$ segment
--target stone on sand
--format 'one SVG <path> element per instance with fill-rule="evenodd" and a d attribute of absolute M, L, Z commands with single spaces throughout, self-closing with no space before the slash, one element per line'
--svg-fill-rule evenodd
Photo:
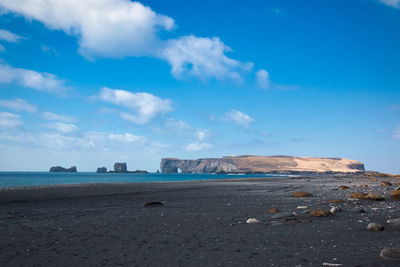
<path fill-rule="evenodd" d="M 380 256 L 381 258 L 391 260 L 395 260 L 400 261 L 400 248 L 385 248 L 381 251 Z"/>
<path fill-rule="evenodd" d="M 370 193 L 372 194 L 368 194 L 363 198 L 369 200 L 380 201 L 384 200 L 384 197 L 380 196 L 376 194 L 374 194 Z"/>
<path fill-rule="evenodd" d="M 391 194 L 391 198 L 396 200 L 400 200 L 400 190 L 393 190 Z"/>
<path fill-rule="evenodd" d="M 369 223 L 367 227 L 368 230 L 371 231 L 380 231 L 384 230 L 384 228 L 381 224 L 377 223 Z"/>
<path fill-rule="evenodd" d="M 342 200 L 334 199 L 336 200 L 330 200 L 329 203 L 333 204 L 337 203 L 341 203 L 344 201 Z"/>
<path fill-rule="evenodd" d="M 349 187 L 347 186 L 340 186 L 339 185 L 338 190 L 342 190 L 349 189 Z"/>
<path fill-rule="evenodd" d="M 387 224 L 388 223 L 390 227 L 398 229 L 400 229 L 400 218 L 393 218 L 395 219 L 391 219 L 387 220 Z"/>
<path fill-rule="evenodd" d="M 315 217 L 325 217 L 330 215 L 331 213 L 328 211 L 323 210 L 319 209 L 315 209 L 317 210 L 313 210 L 311 211 L 311 215 L 313 215 Z"/>
<path fill-rule="evenodd" d="M 279 212 L 279 210 L 275 208 L 272 208 L 267 211 L 271 213 L 275 213 Z"/>
<path fill-rule="evenodd" d="M 294 197 L 308 197 L 312 196 L 311 193 L 305 192 L 295 192 L 291 195 Z"/>
<path fill-rule="evenodd" d="M 367 195 L 369 194 L 363 193 L 351 193 L 350 197 L 353 198 L 362 199 Z"/>
<path fill-rule="evenodd" d="M 381 184 L 381 186 L 392 186 L 392 183 L 388 181 L 382 181 Z"/>
<path fill-rule="evenodd" d="M 342 211 L 341 210 L 341 208 L 339 207 L 333 207 L 330 209 L 330 213 L 333 213 L 331 214 L 338 212 Z"/>
<path fill-rule="evenodd" d="M 260 222 L 258 219 L 254 218 L 250 218 L 246 220 L 246 223 L 251 224 L 261 223 Z"/>

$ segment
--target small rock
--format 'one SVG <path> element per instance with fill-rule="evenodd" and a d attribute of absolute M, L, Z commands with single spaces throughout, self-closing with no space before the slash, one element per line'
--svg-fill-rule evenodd
<path fill-rule="evenodd" d="M 368 185 L 364 184 L 362 185 L 359 186 L 361 187 L 368 187 Z"/>
<path fill-rule="evenodd" d="M 340 186 L 339 185 L 338 190 L 342 190 L 349 189 L 349 187 L 347 186 Z"/>
<path fill-rule="evenodd" d="M 291 195 L 294 197 L 308 197 L 312 196 L 311 193 L 305 192 L 295 192 Z"/>
<path fill-rule="evenodd" d="M 311 215 L 313 215 L 315 217 L 325 217 L 330 215 L 331 213 L 328 211 L 323 210 L 319 209 L 315 209 L 317 210 L 313 210 L 311 211 Z"/>
<path fill-rule="evenodd" d="M 341 208 L 339 207 L 333 207 L 330 209 L 330 213 L 333 213 L 331 214 L 341 211 Z"/>
<path fill-rule="evenodd" d="M 246 223 L 251 224 L 260 223 L 260 221 L 258 219 L 254 218 L 250 218 L 246 220 Z"/>
<path fill-rule="evenodd" d="M 325 262 L 321 265 L 326 266 L 343 266 L 343 264 L 337 263 L 329 263 Z"/>
<path fill-rule="evenodd" d="M 144 207 L 150 207 L 163 206 L 163 203 L 161 202 L 156 201 L 152 202 L 148 202 L 144 204 Z"/>
<path fill-rule="evenodd" d="M 310 214 L 311 212 L 311 210 L 307 209 L 303 211 L 303 214 Z"/>
<path fill-rule="evenodd" d="M 388 181 L 382 181 L 381 184 L 381 186 L 392 186 L 392 183 Z"/>
<path fill-rule="evenodd" d="M 271 213 L 275 213 L 279 212 L 279 210 L 275 208 L 272 208 L 267 211 Z"/>
<path fill-rule="evenodd" d="M 396 219 L 391 219 L 387 220 L 387 224 L 388 223 L 390 227 L 398 229 L 400 229 L 400 218 L 394 218 Z"/>
<path fill-rule="evenodd" d="M 381 224 L 375 223 L 369 223 L 367 227 L 368 230 L 371 231 L 380 231 L 384 230 L 384 228 Z"/>
<path fill-rule="evenodd" d="M 374 194 L 368 194 L 363 198 L 369 200 L 380 201 L 384 200 L 384 197 Z"/>
<path fill-rule="evenodd" d="M 361 207 L 355 207 L 353 210 L 354 212 L 365 213 L 365 209 Z"/>
<path fill-rule="evenodd" d="M 400 190 L 400 186 L 399 186 L 394 189 L 395 190 Z M 399 184 L 400 184 L 400 183 L 399 182 Z"/>
<path fill-rule="evenodd" d="M 351 193 L 350 197 L 353 198 L 362 199 L 367 195 L 369 194 L 363 193 Z"/>
<path fill-rule="evenodd" d="M 307 209 L 309 207 L 307 206 L 298 206 L 297 209 Z"/>
<path fill-rule="evenodd" d="M 343 200 L 342 200 L 331 200 L 328 202 L 332 204 L 339 203 L 343 202 Z"/>
<path fill-rule="evenodd" d="M 381 258 L 391 260 L 400 260 L 400 248 L 386 248 L 381 251 L 380 256 Z"/>
<path fill-rule="evenodd" d="M 400 200 L 400 190 L 393 190 L 391 194 L 391 198 L 396 200 Z"/>
<path fill-rule="evenodd" d="M 293 212 L 281 212 L 279 213 L 278 213 L 272 216 L 271 218 L 274 219 L 279 219 L 288 218 L 296 216 Z"/>

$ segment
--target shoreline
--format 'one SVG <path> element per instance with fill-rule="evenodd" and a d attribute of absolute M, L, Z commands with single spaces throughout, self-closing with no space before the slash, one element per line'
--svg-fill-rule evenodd
<path fill-rule="evenodd" d="M 388 247 L 400 247 L 398 236 L 400 229 L 388 225 L 387 220 L 400 217 L 400 204 L 388 196 L 400 179 L 362 177 L 306 176 L 302 177 L 267 177 L 145 183 L 74 184 L 70 186 L 63 185 L 7 190 L 0 190 L 0 224 L 2 241 L 0 245 L 0 266 L 62 265 L 91 266 L 108 265 L 148 266 L 163 265 L 216 266 L 220 265 L 251 266 L 320 266 L 324 263 L 335 263 L 347 266 L 398 266 L 399 262 L 380 259 L 379 254 L 382 249 Z M 333 206 L 339 206 L 343 211 L 319 218 L 305 213 L 301 206 L 306 206 L 310 209 L 321 209 L 328 210 Z M 375 193 L 385 197 L 384 201 L 357 200 L 349 198 L 352 192 L 363 193 Z M 385 227 L 384 231 L 372 232 L 365 229 L 370 222 L 380 223 Z M 305 191 L 311 193 L 312 197 L 300 198 L 292 197 L 292 192 Z M 245 223 L 248 218 L 256 218 L 260 222 L 255 224 Z M 390 180 L 393 186 L 380 186 L 382 180 Z M 149 202 L 163 203 L 152 207 L 144 207 Z M 344 201 L 333 205 L 328 202 L 337 199 Z M 340 185 L 350 187 L 345 190 L 337 190 Z M 273 208 L 279 209 L 277 213 L 267 212 Z M 368 187 L 360 186 L 368 183 Z"/>

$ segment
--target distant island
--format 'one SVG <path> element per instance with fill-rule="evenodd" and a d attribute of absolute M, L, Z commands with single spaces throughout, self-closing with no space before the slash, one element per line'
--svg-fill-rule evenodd
<path fill-rule="evenodd" d="M 49 172 L 77 172 L 77 170 L 76 166 L 72 166 L 69 168 L 64 168 L 60 166 L 54 166 L 50 168 Z"/>
<path fill-rule="evenodd" d="M 291 156 L 260 156 L 244 155 L 242 156 L 227 156 L 220 158 L 206 158 L 194 160 L 185 160 L 173 158 L 163 158 L 161 162 L 160 167 L 162 173 L 213 173 L 246 174 L 293 174 L 316 173 L 364 173 L 364 164 L 358 161 L 340 158 L 297 157 Z"/>

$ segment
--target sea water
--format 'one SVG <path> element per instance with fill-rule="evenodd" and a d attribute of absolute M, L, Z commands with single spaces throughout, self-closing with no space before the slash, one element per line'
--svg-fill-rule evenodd
<path fill-rule="evenodd" d="M 12 188 L 30 186 L 60 185 L 63 184 L 77 184 L 100 183 L 119 183 L 142 182 L 154 182 L 177 181 L 190 181 L 207 180 L 220 179 L 243 178 L 266 177 L 275 177 L 280 175 L 245 175 L 211 174 L 173 174 L 151 173 L 146 174 L 124 173 L 100 173 L 88 172 L 66 173 L 34 172 L 0 172 L 0 188 Z"/>

